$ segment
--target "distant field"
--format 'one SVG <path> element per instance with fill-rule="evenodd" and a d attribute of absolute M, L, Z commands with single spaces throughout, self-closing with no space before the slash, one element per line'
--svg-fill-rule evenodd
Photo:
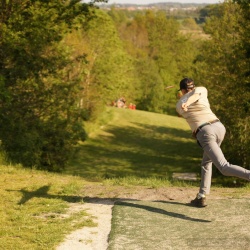
<path fill-rule="evenodd" d="M 196 39 L 200 39 L 205 40 L 209 39 L 210 37 L 209 35 L 204 33 L 201 29 L 197 30 L 186 29 L 182 29 L 181 31 L 180 29 L 181 34 L 188 35 L 192 35 L 192 38 Z"/>

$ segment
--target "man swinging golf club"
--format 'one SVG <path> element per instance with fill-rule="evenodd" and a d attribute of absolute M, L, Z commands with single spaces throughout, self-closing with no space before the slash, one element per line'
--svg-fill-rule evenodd
<path fill-rule="evenodd" d="M 182 94 L 175 108 L 181 117 L 185 118 L 191 129 L 194 136 L 203 150 L 203 158 L 201 164 L 201 180 L 199 192 L 194 200 L 191 201 L 191 205 L 198 207 L 206 207 L 206 195 L 210 193 L 212 170 L 212 163 L 224 176 L 233 176 L 250 181 L 250 171 L 239 166 L 231 164 L 226 160 L 220 146 L 224 138 L 226 131 L 225 127 L 211 110 L 207 95 L 208 95 L 206 87 L 195 87 L 194 82 L 191 78 L 185 78 L 180 81 L 180 90 Z"/>

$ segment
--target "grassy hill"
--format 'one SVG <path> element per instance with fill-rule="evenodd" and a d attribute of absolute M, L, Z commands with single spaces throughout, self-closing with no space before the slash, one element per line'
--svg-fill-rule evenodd
<path fill-rule="evenodd" d="M 173 172 L 194 172 L 199 173 L 200 158 L 202 153 L 201 149 L 196 145 L 196 141 L 192 138 L 190 130 L 184 119 L 176 116 L 171 116 L 136 110 L 111 108 L 107 110 L 106 116 L 110 122 L 100 122 L 99 127 L 95 132 L 91 133 L 89 140 L 78 147 L 78 152 L 70 164 L 66 173 L 87 177 L 104 178 L 130 176 L 171 178 Z"/>
<path fill-rule="evenodd" d="M 99 117 L 99 125 L 93 130 L 93 125 L 86 125 L 91 137 L 85 142 L 79 145 L 77 153 L 64 174 L 49 173 L 32 169 L 25 169 L 20 166 L 14 166 L 1 164 L 0 169 L 1 201 L 0 220 L 1 225 L 0 232 L 1 249 L 52 249 L 61 242 L 67 233 L 80 227 L 87 226 L 94 226 L 92 221 L 84 211 L 67 214 L 70 204 L 83 202 L 83 187 L 88 184 L 89 180 L 97 179 L 101 181 L 108 177 L 119 177 L 132 176 L 136 178 L 145 177 L 161 177 L 167 186 L 167 180 L 173 172 L 183 171 L 198 171 L 199 162 L 197 148 L 194 141 L 190 138 L 190 134 L 187 126 L 181 118 L 134 110 L 109 108 L 103 117 Z M 148 185 L 153 185 L 152 180 Z"/>
<path fill-rule="evenodd" d="M 189 129 L 185 122 L 182 118 L 134 110 L 109 108 L 103 117 L 99 117 L 98 126 L 85 124 L 90 135 L 87 141 L 79 145 L 78 151 L 63 174 L 49 173 L 32 169 L 25 169 L 20 166 L 12 166 L 4 163 L 0 164 L 0 224 L 0 249 L 15 250 L 54 249 L 64 239 L 65 235 L 74 230 L 86 226 L 96 226 L 86 212 L 77 210 L 69 213 L 71 205 L 84 203 L 84 198 L 88 196 L 90 191 L 95 193 L 100 199 L 109 195 L 109 198 L 122 197 L 126 191 L 126 196 L 140 188 L 150 191 L 164 186 L 163 194 L 171 186 L 176 185 L 170 180 L 173 172 L 199 172 L 200 157 L 202 152 L 191 137 Z M 249 188 L 235 191 L 237 195 L 243 193 L 249 193 Z M 178 185 L 188 185 L 185 183 L 178 183 Z M 142 193 L 146 193 L 140 189 Z"/>

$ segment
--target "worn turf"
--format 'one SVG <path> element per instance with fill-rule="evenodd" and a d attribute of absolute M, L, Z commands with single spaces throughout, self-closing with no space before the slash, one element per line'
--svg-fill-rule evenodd
<path fill-rule="evenodd" d="M 180 201 L 139 201 L 135 200 L 119 201 L 114 207 L 113 211 L 112 230 L 110 236 L 110 241 L 108 250 L 148 250 L 185 249 L 189 250 L 198 249 L 211 249 L 215 250 L 232 249 L 237 250 L 250 249 L 250 225 L 249 221 L 250 207 L 250 199 L 216 199 L 209 202 L 211 204 L 205 208 L 194 208 Z"/>

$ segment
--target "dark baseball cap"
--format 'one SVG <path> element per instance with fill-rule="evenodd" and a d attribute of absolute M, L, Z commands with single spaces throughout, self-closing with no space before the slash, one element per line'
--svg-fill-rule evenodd
<path fill-rule="evenodd" d="M 191 89 L 195 87 L 194 82 L 194 80 L 190 78 L 185 78 L 181 80 L 180 83 L 180 88 L 179 90 L 185 89 L 186 90 Z"/>

